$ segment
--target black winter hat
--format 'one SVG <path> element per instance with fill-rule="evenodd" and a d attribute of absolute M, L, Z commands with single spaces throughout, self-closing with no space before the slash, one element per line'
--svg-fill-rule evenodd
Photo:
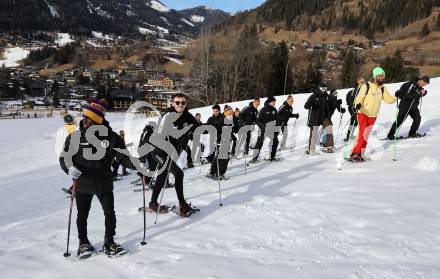
<path fill-rule="evenodd" d="M 266 103 L 269 103 L 275 101 L 277 100 L 272 96 L 269 96 L 266 101 Z"/>
<path fill-rule="evenodd" d="M 74 119 L 72 115 L 68 114 L 66 114 L 63 118 L 64 122 L 69 125 L 73 124 L 74 123 Z"/>
<path fill-rule="evenodd" d="M 430 77 L 428 76 L 423 76 L 419 79 L 425 81 L 428 85 L 430 82 Z"/>
<path fill-rule="evenodd" d="M 217 109 L 215 110 L 220 110 L 220 106 L 218 104 L 214 104 L 216 105 L 212 106 L 212 110 Z"/>

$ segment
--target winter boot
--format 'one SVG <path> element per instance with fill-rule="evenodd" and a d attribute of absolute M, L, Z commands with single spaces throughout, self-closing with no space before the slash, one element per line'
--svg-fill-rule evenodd
<path fill-rule="evenodd" d="M 111 239 L 106 239 L 103 248 L 104 253 L 110 257 L 116 257 L 121 256 L 127 253 L 128 251 L 125 249 L 119 244 L 114 242 L 113 238 L 109 238 Z"/>
<path fill-rule="evenodd" d="M 349 159 L 351 160 L 349 161 L 356 162 L 361 162 L 365 161 L 361 155 L 362 154 L 351 154 Z"/>
<path fill-rule="evenodd" d="M 159 204 L 156 202 L 150 202 L 149 205 L 149 212 L 157 212 L 159 207 Z M 169 212 L 169 207 L 165 205 L 161 205 L 159 211 L 159 213 L 164 214 Z"/>
<path fill-rule="evenodd" d="M 96 252 L 95 248 L 91 245 L 89 241 L 88 240 L 85 242 L 80 243 L 79 248 L 78 246 L 77 257 L 80 259 L 84 259 L 88 258 L 93 255 L 97 253 Z"/>
<path fill-rule="evenodd" d="M 185 217 L 190 217 L 196 210 L 193 208 L 192 207 L 190 202 L 189 204 L 185 201 L 181 202 L 180 201 L 179 206 L 180 216 Z"/>

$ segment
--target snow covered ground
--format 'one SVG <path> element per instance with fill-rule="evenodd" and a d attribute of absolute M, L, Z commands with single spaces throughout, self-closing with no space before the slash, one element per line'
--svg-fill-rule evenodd
<path fill-rule="evenodd" d="M 4 59 L 0 60 L 0 66 L 1 68 L 4 64 L 6 67 L 15 67 L 19 65 L 19 61 L 24 59 L 29 55 L 30 51 L 26 49 L 19 47 L 13 47 L 11 48 L 6 48 L 3 54 L 4 58 Z"/>
<path fill-rule="evenodd" d="M 60 47 L 75 41 L 71 38 L 70 34 L 66 33 L 58 33 L 57 36 L 55 43 Z"/>
<path fill-rule="evenodd" d="M 308 95 L 295 95 L 294 111 L 301 114 L 295 129 L 295 151 L 281 151 L 282 162 L 263 163 L 249 167 L 245 176 L 244 160 L 232 160 L 227 173 L 232 179 L 221 183 L 224 207 L 218 207 L 218 183 L 202 179 L 209 168 L 205 165 L 185 172 L 185 192 L 187 200 L 200 207 L 200 213 L 186 220 L 173 214 L 159 216 L 158 224 L 154 226 L 154 215 L 147 215 L 147 246 L 138 245 L 142 237 L 142 216 L 136 209 L 141 206 L 142 194 L 133 192 L 133 187 L 129 182 L 135 174 L 115 184 L 115 204 L 118 221 L 117 241 L 130 250 L 130 254 L 118 259 L 109 259 L 102 254 L 81 263 L 73 256 L 67 259 L 62 256 L 65 248 L 68 210 L 69 202 L 59 188 L 69 186 L 69 178 L 60 170 L 54 150 L 55 133 L 62 124 L 62 119 L 0 120 L 2 135 L 0 139 L 0 265 L 3 278 L 84 278 L 94 276 L 105 278 L 345 278 L 349 279 L 372 278 L 440 278 L 440 211 L 439 194 L 440 126 L 439 105 L 440 78 L 436 78 L 427 88 L 429 93 L 423 102 L 421 131 L 430 135 L 421 139 L 402 140 L 398 143 L 397 162 L 393 161 L 393 145 L 378 139 L 384 137 L 395 116 L 395 105 L 384 104 L 368 149 L 372 160 L 362 164 L 345 164 L 338 170 L 339 154 L 323 154 L 317 157 L 304 157 L 306 111 L 302 108 Z M 103 243 L 104 219 L 99 203 L 95 198 L 89 218 L 89 238 L 99 249 Z M 123 114 L 108 114 L 108 118 L 116 132 L 123 127 Z M 167 188 L 164 199 L 165 203 L 176 204 L 175 191 Z M 71 247 L 74 255 L 77 246 L 76 227 L 73 225 Z M 202 113 L 204 120 L 210 115 L 210 107 L 193 110 Z M 126 128 L 128 142 L 138 137 Z M 409 121 L 402 126 L 401 134 L 405 134 L 409 129 Z M 336 132 L 340 116 L 336 113 L 333 119 Z M 146 119 L 136 119 L 135 124 L 142 128 Z M 241 108 L 249 102 L 238 102 L 231 106 Z M 393 93 L 399 85 L 389 85 Z M 278 107 L 285 97 L 278 97 Z M 346 123 L 349 115 L 345 115 L 342 122 Z M 351 144 L 342 151 L 349 152 Z M 147 201 L 152 193 L 147 192 Z"/>

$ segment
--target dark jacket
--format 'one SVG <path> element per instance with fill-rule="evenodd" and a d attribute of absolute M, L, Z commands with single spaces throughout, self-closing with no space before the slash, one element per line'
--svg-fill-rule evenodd
<path fill-rule="evenodd" d="M 141 147 L 145 148 L 145 145 L 148 145 L 152 147 L 150 143 L 150 137 L 153 135 L 154 131 L 154 127 L 151 125 L 146 125 L 141 135 L 138 148 L 142 148 Z M 141 161 L 145 161 L 144 159 L 148 157 L 149 154 L 147 152 L 147 154 L 141 157 Z"/>
<path fill-rule="evenodd" d="M 179 118 L 172 123 L 173 127 L 178 130 L 182 130 L 191 125 L 191 129 L 190 129 L 184 134 L 179 138 L 167 137 L 166 141 L 167 141 L 176 149 L 177 155 L 181 154 L 183 150 L 185 150 L 191 135 L 192 135 L 198 124 L 198 123 L 192 114 L 186 108 L 185 111 L 181 114 Z M 168 154 L 163 150 L 155 146 L 153 153 L 154 158 L 159 162 L 165 162 L 170 154 Z M 171 106 L 163 116 L 161 120 L 162 122 L 166 118 L 168 114 L 177 112 Z M 162 133 L 161 125 L 160 123 L 157 132 L 158 134 Z"/>
<path fill-rule="evenodd" d="M 106 120 L 104 120 L 103 124 L 108 130 L 108 136 L 98 136 L 98 132 L 95 135 L 106 148 L 104 157 L 99 160 L 87 160 L 84 156 L 84 149 L 91 149 L 93 155 L 98 151 L 86 138 L 86 133 L 87 129 L 83 129 L 82 120 L 79 125 L 79 129 L 67 137 L 64 146 L 64 151 L 59 160 L 62 170 L 67 174 L 69 166 L 67 166 L 63 156 L 64 152 L 68 152 L 72 136 L 80 132 L 80 142 L 78 151 L 72 158 L 73 166 L 80 170 L 82 173 L 78 180 L 77 179 L 78 185 L 77 191 L 82 193 L 97 194 L 104 194 L 113 191 L 113 173 L 111 167 L 112 163 L 115 159 L 119 162 L 128 166 L 132 164 L 128 157 L 117 152 L 114 148 L 126 149 L 120 136 L 113 131 Z"/>
<path fill-rule="evenodd" d="M 278 113 L 279 122 L 281 126 L 287 126 L 289 119 L 295 117 L 293 113 L 293 108 L 285 101 L 281 107 L 279 108 Z"/>
<path fill-rule="evenodd" d="M 401 100 L 399 107 L 399 109 L 403 109 L 408 110 L 410 109 L 411 103 L 413 103 L 411 109 L 417 108 L 419 106 L 420 100 L 422 97 L 426 96 L 427 92 L 422 96 L 418 93 L 424 88 L 418 86 L 417 82 L 418 84 L 419 79 L 417 78 L 418 77 L 414 78 L 409 82 L 404 83 L 401 87 L 396 93 L 396 97 L 400 98 Z"/>
<path fill-rule="evenodd" d="M 336 109 L 340 112 L 341 112 L 342 108 L 340 103 L 342 103 L 342 100 L 338 100 L 337 97 L 330 94 L 327 98 L 327 102 L 329 110 L 329 112 L 330 120 L 333 115 Z"/>
<path fill-rule="evenodd" d="M 218 116 L 212 116 L 208 119 L 207 124 L 213 126 L 217 131 L 217 142 L 220 143 L 221 139 L 222 128 L 224 125 L 224 115 L 220 113 Z"/>
<path fill-rule="evenodd" d="M 354 103 L 355 99 L 357 96 L 360 90 L 361 86 L 355 85 L 355 87 L 347 93 L 346 97 L 346 101 L 348 108 L 349 111 L 351 115 L 353 114 L 355 109 L 354 107 Z"/>
<path fill-rule="evenodd" d="M 242 109 L 241 113 L 240 114 L 240 122 L 241 126 L 250 125 L 254 125 L 256 122 L 258 114 L 258 110 L 254 108 L 253 103 L 254 102 L 250 102 L 249 105 Z"/>
<path fill-rule="evenodd" d="M 325 118 L 331 119 L 330 115 L 330 111 L 327 100 L 327 93 L 322 92 L 318 89 L 311 95 L 307 101 L 304 106 L 305 109 L 309 110 L 308 123 L 306 124 L 310 127 L 316 126 L 320 126 L 323 122 Z"/>
<path fill-rule="evenodd" d="M 240 116 L 238 117 L 237 118 L 234 114 L 233 119 L 233 133 L 238 133 L 241 126 L 240 121 Z"/>
<path fill-rule="evenodd" d="M 267 123 L 271 122 L 275 120 L 276 121 L 276 125 L 279 125 L 277 110 L 276 108 L 271 106 L 267 103 L 265 103 L 263 108 L 260 111 L 257 118 L 256 123 L 261 130 L 264 130 L 267 124 Z"/>

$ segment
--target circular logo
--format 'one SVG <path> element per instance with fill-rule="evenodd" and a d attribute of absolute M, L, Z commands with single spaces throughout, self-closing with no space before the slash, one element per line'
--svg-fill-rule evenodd
<path fill-rule="evenodd" d="M 105 140 L 101 141 L 101 146 L 105 148 L 107 148 L 109 145 L 109 141 L 108 140 Z"/>

